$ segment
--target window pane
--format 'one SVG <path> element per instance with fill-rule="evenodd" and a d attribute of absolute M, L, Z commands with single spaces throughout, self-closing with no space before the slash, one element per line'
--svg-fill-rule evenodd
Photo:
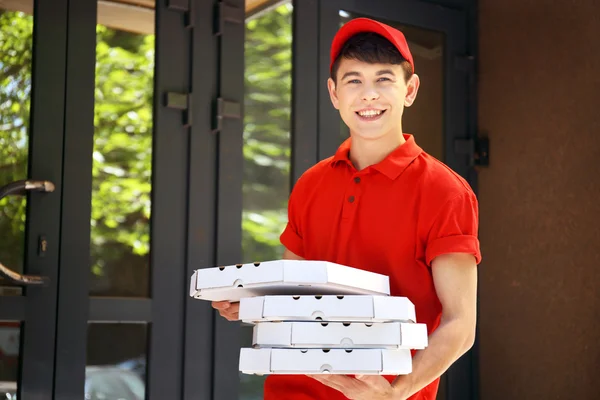
<path fill-rule="evenodd" d="M 245 59 L 244 173 L 243 190 L 243 235 L 242 252 L 243 262 L 271 260 L 281 258 L 284 250 L 278 239 L 287 222 L 287 204 L 290 188 L 290 167 L 291 145 L 290 139 L 291 119 L 292 13 L 292 2 L 286 2 L 246 20 Z M 264 378 L 241 374 L 240 399 L 247 400 L 262 399 Z M 252 334 L 251 327 L 244 327 L 243 332 L 245 345 L 249 347 Z"/>
<path fill-rule="evenodd" d="M 244 261 L 266 260 L 281 257 L 282 253 L 279 237 L 287 220 L 287 202 L 290 186 L 291 73 L 291 25 L 292 7 L 289 2 L 247 21 L 246 26 L 245 57 L 244 175 L 243 190 L 243 241 L 242 252 Z"/>
<path fill-rule="evenodd" d="M 91 234 L 91 279 L 90 294 L 98 296 L 124 296 L 147 297 L 149 290 L 150 213 L 151 209 L 152 126 L 154 57 L 154 24 L 148 26 L 146 19 L 150 9 L 131 5 L 111 5 L 106 2 L 100 2 L 98 10 L 98 17 L 96 54 L 95 129 L 93 159 L 93 180 Z M 110 18 L 116 14 L 107 11 L 107 7 L 117 7 L 122 18 Z"/>
<path fill-rule="evenodd" d="M 19 360 L 20 338 L 20 322 L 0 321 L 0 399 L 5 399 L 9 400 L 16 399 L 18 380 Z"/>
<path fill-rule="evenodd" d="M 144 400 L 145 396 L 147 332 L 147 324 L 115 324 L 96 323 L 88 325 L 88 339 L 85 393 L 85 400 L 105 400 L 109 399 L 130 400 Z"/>
<path fill-rule="evenodd" d="M 421 84 L 414 104 L 403 113 L 403 131 L 414 135 L 418 145 L 431 155 L 440 160 L 444 161 L 444 111 L 443 107 L 444 91 L 444 58 L 445 38 L 443 33 L 389 21 L 381 20 L 381 21 L 402 31 L 406 37 L 414 60 L 416 73 L 420 78 Z M 362 17 L 362 15 L 354 14 L 344 11 L 340 11 L 341 25 L 353 18 Z M 350 135 L 347 126 L 342 123 L 340 143 Z"/>
<path fill-rule="evenodd" d="M 6 6 L 0 1 L 0 187 L 15 181 L 27 178 L 29 140 L 31 79 L 33 18 L 33 0 L 25 0 L 20 2 L 11 2 Z M 10 196 L 0 200 L 0 261 L 4 266 L 23 274 L 24 241 L 25 233 L 26 197 Z M 9 287 L 0 278 L 0 295 L 12 295 L 21 293 L 21 288 Z"/>

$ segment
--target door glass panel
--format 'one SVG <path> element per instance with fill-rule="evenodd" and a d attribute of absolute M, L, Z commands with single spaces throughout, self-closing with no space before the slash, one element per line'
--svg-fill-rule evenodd
<path fill-rule="evenodd" d="M 90 294 L 97 296 L 120 296 L 147 297 L 149 292 L 149 272 L 152 148 L 153 81 L 155 56 L 154 41 L 154 24 L 151 9 L 140 6 L 101 2 L 98 6 L 98 16 L 96 53 L 95 126 L 93 157 L 92 215 L 91 222 L 91 271 Z"/>
<path fill-rule="evenodd" d="M 147 345 L 147 324 L 140 324 L 93 323 L 88 325 L 86 378 L 85 387 L 85 400 L 105 400 L 109 399 L 130 400 L 144 400 L 147 365 L 146 349 Z"/>
<path fill-rule="evenodd" d="M 15 181 L 27 178 L 29 142 L 31 78 L 33 21 L 33 0 L 24 0 L 17 2 L 0 2 L 0 187 Z M 10 196 L 0 200 L 0 263 L 16 272 L 23 273 L 24 242 L 25 235 L 26 197 Z M 0 295 L 13 295 L 21 293 L 21 288 L 10 287 L 7 282 L 0 280 Z"/>
<path fill-rule="evenodd" d="M 0 321 L 0 399 L 12 400 L 17 398 L 18 373 L 19 369 L 20 330 L 20 322 Z"/>
<path fill-rule="evenodd" d="M 287 204 L 290 188 L 290 168 L 291 146 L 290 138 L 291 118 L 292 16 L 293 11 L 291 1 L 286 1 L 276 7 L 247 18 L 245 43 L 244 154 L 242 253 L 243 262 L 264 261 L 282 258 L 283 249 L 278 239 L 287 222 Z M 240 399 L 249 400 L 262 399 L 264 378 L 241 374 Z M 244 346 L 251 346 L 252 328 L 247 326 L 242 329 Z"/>
<path fill-rule="evenodd" d="M 396 28 L 403 32 L 407 39 L 415 64 L 415 72 L 419 76 L 421 83 L 416 99 L 413 105 L 405 110 L 403 117 L 403 132 L 413 134 L 417 143 L 427 153 L 444 162 L 444 110 L 443 106 L 444 92 L 444 60 L 445 38 L 443 33 L 391 21 L 381 20 L 380 21 Z M 340 26 L 352 19 L 364 16 L 340 10 Z M 350 135 L 347 126 L 342 122 L 340 143 Z"/>

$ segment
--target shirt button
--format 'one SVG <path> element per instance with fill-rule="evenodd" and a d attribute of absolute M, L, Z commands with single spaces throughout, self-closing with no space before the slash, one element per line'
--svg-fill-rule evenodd
<path fill-rule="evenodd" d="M 355 199 L 355 197 L 353 196 L 349 196 L 348 201 L 351 203 L 353 203 Z"/>
<path fill-rule="evenodd" d="M 359 184 L 361 180 L 360 177 L 355 177 L 354 180 L 354 182 L 358 184 L 358 182 Z"/>

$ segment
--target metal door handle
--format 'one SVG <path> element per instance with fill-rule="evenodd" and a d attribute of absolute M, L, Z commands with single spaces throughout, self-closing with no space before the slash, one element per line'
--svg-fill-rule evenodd
<path fill-rule="evenodd" d="M 48 181 L 26 180 L 21 180 L 6 185 L 0 188 L 0 200 L 6 196 L 11 195 L 23 195 L 30 191 L 53 192 L 55 188 L 55 186 L 52 182 Z"/>
<path fill-rule="evenodd" d="M 29 275 L 23 275 L 16 272 L 10 269 L 5 266 L 0 262 L 0 277 L 6 278 L 9 281 L 16 284 L 21 286 L 44 285 L 48 283 L 48 277 Z"/>
<path fill-rule="evenodd" d="M 11 195 L 25 195 L 28 191 L 51 192 L 55 191 L 55 185 L 49 181 L 26 180 L 22 180 L 11 183 L 0 188 L 0 200 L 5 197 Z M 42 285 L 46 284 L 48 281 L 48 277 L 29 275 L 22 275 L 12 270 L 5 266 L 0 261 L 0 276 L 5 278 L 11 282 L 21 286 Z"/>

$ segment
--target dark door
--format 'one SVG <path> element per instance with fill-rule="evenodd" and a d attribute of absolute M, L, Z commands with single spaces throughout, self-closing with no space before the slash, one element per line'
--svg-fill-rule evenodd
<path fill-rule="evenodd" d="M 183 398 L 185 312 L 187 292 L 187 249 L 188 181 L 192 78 L 191 66 L 192 44 L 202 46 L 201 36 L 212 44 L 214 3 L 199 1 L 137 0 L 109 1 L 87 0 L 18 0 L 1 2 L 0 20 L 0 185 L 7 196 L 0 200 L 0 262 L 3 266 L 0 284 L 0 393 L 18 393 L 18 399 L 73 399 L 120 398 L 129 400 Z M 200 105 L 214 93 L 199 86 L 210 87 L 217 73 L 209 68 L 215 57 L 205 53 L 205 70 L 195 75 Z M 211 363 L 209 342 L 197 347 L 206 357 L 196 363 Z M 195 387 L 196 398 L 209 398 L 211 385 Z M 204 135 L 210 136 L 210 116 L 202 126 Z M 214 179 L 196 175 L 193 179 Z"/>
<path fill-rule="evenodd" d="M 349 134 L 338 113 L 331 104 L 325 83 L 329 75 L 329 48 L 337 29 L 351 18 L 367 17 L 379 20 L 402 30 L 407 38 L 415 61 L 416 72 L 421 78 L 421 86 L 415 103 L 404 112 L 403 127 L 406 132 L 414 134 L 417 142 L 425 151 L 444 162 L 475 185 L 471 175 L 471 160 L 468 154 L 461 152 L 461 147 L 469 136 L 468 128 L 469 106 L 468 101 L 470 76 L 466 34 L 467 24 L 466 13 L 419 1 L 351 0 L 328 0 L 320 2 L 319 49 L 319 67 L 318 155 L 320 160 L 333 155 L 340 144 Z M 473 353 L 469 352 L 456 363 L 443 377 L 438 398 L 443 399 L 473 399 L 475 389 L 474 360 Z"/>
<path fill-rule="evenodd" d="M 34 6 L 33 0 L 18 2 L 3 2 L 0 7 L 0 135 L 0 234 L 0 397 L 12 399 L 18 390 L 19 398 L 42 399 L 52 393 L 55 352 L 56 306 L 58 291 L 58 276 L 60 231 L 65 82 L 67 1 L 40 2 Z"/>

